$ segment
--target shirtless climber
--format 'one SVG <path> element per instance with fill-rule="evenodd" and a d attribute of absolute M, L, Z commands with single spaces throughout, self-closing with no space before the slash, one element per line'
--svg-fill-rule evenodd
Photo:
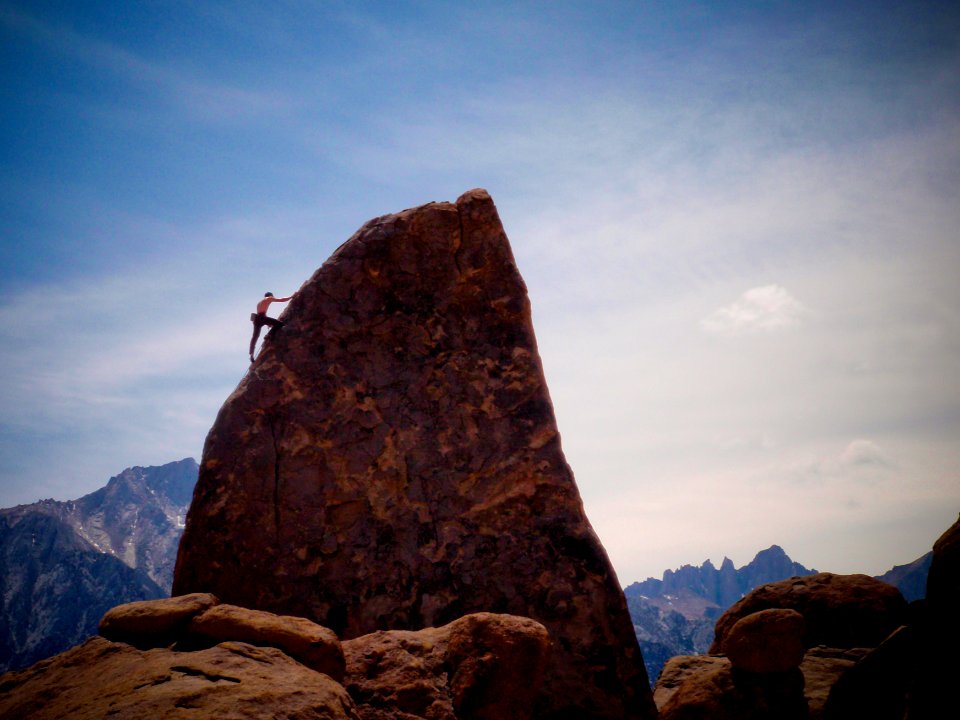
<path fill-rule="evenodd" d="M 292 296 L 281 298 L 275 298 L 271 292 L 267 292 L 262 300 L 259 301 L 256 307 L 256 313 L 250 315 L 253 323 L 253 335 L 250 344 L 250 361 L 254 363 L 254 350 L 262 328 L 265 324 L 273 328 L 282 328 L 284 323 L 274 318 L 268 317 L 266 313 L 271 303 L 278 302 L 286 302 L 292 299 Z"/>

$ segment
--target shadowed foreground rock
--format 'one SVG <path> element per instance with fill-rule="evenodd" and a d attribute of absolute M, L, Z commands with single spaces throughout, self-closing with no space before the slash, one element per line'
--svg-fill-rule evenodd
<path fill-rule="evenodd" d="M 714 641 L 710 649 L 711 654 L 725 653 L 724 644 L 729 633 L 737 622 L 748 615 L 765 609 L 778 608 L 795 610 L 803 616 L 806 628 L 804 643 L 807 648 L 822 645 L 837 648 L 876 647 L 892 632 L 907 620 L 907 603 L 895 587 L 862 574 L 842 575 L 820 573 L 815 575 L 792 578 L 758 587 L 728 609 L 717 621 Z"/>
<path fill-rule="evenodd" d="M 679 684 L 660 709 L 659 720 L 808 720 L 807 702 L 803 693 L 804 679 L 799 669 L 776 673 L 753 673 L 735 668 L 726 660 L 700 665 Z"/>
<path fill-rule="evenodd" d="M 415 631 L 382 631 L 343 642 L 347 663 L 347 686 L 364 720 L 394 720 L 398 718 L 441 720 L 522 720 L 530 717 L 541 685 L 550 647 L 549 637 L 543 626 L 527 618 L 481 613 L 464 617 L 446 626 Z"/>
<path fill-rule="evenodd" d="M 194 593 L 175 597 L 131 602 L 113 607 L 103 616 L 99 624 L 99 633 L 107 639 L 130 644 L 141 649 L 165 647 L 181 638 L 195 616 L 217 605 L 219 601 L 214 595 L 207 593 Z"/>
<path fill-rule="evenodd" d="M 16 673 L 9 673 L 0 678 L 0 717 L 39 720 L 100 720 L 106 717 L 118 720 L 171 720 L 189 717 L 247 719 L 280 717 L 301 720 L 361 720 L 345 688 L 326 675 L 310 670 L 276 649 L 259 647 L 231 641 L 202 651 L 183 653 L 165 649 L 139 650 L 131 646 L 96 637 L 82 645 Z"/>
<path fill-rule="evenodd" d="M 958 671 L 957 649 L 960 645 L 960 538 L 960 518 L 934 544 L 926 595 L 927 599 L 922 621 L 917 629 L 920 656 L 909 704 L 910 720 L 932 720 L 942 716 L 942 708 L 956 705 L 956 682 Z"/>
<path fill-rule="evenodd" d="M 757 673 L 784 672 L 798 667 L 803 659 L 805 649 L 803 644 L 804 624 L 803 616 L 794 610 L 774 608 L 753 613 L 742 618 L 733 626 L 725 639 L 724 650 L 734 667 Z"/>
<path fill-rule="evenodd" d="M 454 203 L 435 203 L 369 221 L 306 282 L 282 315 L 286 325 L 267 340 L 254 366 L 223 406 L 209 435 L 175 573 L 174 593 L 210 592 L 235 605 L 310 618 L 348 639 L 383 629 L 415 629 L 443 625 L 469 613 L 488 611 L 530 617 L 547 626 L 554 644 L 537 707 L 538 718 L 646 718 L 655 713 L 640 652 L 616 576 L 584 513 L 572 472 L 565 462 L 535 340 L 527 294 L 492 200 L 484 190 L 473 190 Z"/>

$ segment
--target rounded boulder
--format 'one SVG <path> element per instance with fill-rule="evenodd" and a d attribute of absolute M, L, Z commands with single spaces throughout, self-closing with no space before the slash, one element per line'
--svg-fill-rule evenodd
<path fill-rule="evenodd" d="M 734 667 L 754 673 L 767 673 L 784 672 L 799 667 L 805 654 L 804 637 L 805 624 L 803 616 L 795 610 L 776 608 L 752 613 L 736 622 L 727 636 L 724 645 L 725 653 Z"/>
<path fill-rule="evenodd" d="M 908 606 L 899 589 L 863 574 L 843 575 L 820 573 L 815 575 L 791 578 L 758 587 L 728 609 L 718 620 L 715 627 L 715 638 L 710 650 L 710 654 L 726 654 L 726 640 L 736 623 L 745 617 L 762 610 L 777 608 L 795 610 L 802 615 L 805 622 L 804 644 L 807 648 L 823 645 L 836 648 L 875 647 L 907 620 Z"/>

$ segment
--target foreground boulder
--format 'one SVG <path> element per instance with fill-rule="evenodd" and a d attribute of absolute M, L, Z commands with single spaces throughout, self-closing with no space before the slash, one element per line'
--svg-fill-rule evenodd
<path fill-rule="evenodd" d="M 841 677 L 870 651 L 865 648 L 841 649 L 818 646 L 807 651 L 800 666 L 804 679 L 804 694 L 807 699 L 810 720 L 819 720 L 824 717 L 824 710 L 831 691 Z"/>
<path fill-rule="evenodd" d="M 808 648 L 820 645 L 837 648 L 876 647 L 892 632 L 907 620 L 908 605 L 897 588 L 865 575 L 839 575 L 828 573 L 820 573 L 815 575 L 792 578 L 758 587 L 728 609 L 718 620 L 715 627 L 715 638 L 709 652 L 713 654 L 723 654 L 727 637 L 738 621 L 750 614 L 772 608 L 792 609 L 800 613 L 805 621 L 804 645 Z"/>
<path fill-rule="evenodd" d="M 313 670 L 325 673 L 340 682 L 344 677 L 345 663 L 340 641 L 332 631 L 304 618 L 279 615 L 220 603 L 216 597 L 207 592 L 161 599 L 138 601 L 114 607 L 105 614 L 99 625 L 101 635 L 110 640 L 130 644 L 141 649 L 172 647 L 187 650 L 213 646 L 224 641 L 237 641 L 259 646 L 275 647 Z"/>
<path fill-rule="evenodd" d="M 347 660 L 347 686 L 365 720 L 423 719 L 436 720 L 522 720 L 530 718 L 540 689 L 550 649 L 549 635 L 543 626 L 527 618 L 481 613 L 464 617 L 446 626 L 415 631 L 382 631 L 344 642 L 343 646 Z"/>
<path fill-rule="evenodd" d="M 415 629 L 443 625 L 469 613 L 488 611 L 530 617 L 547 626 L 554 643 L 536 710 L 538 717 L 641 718 L 655 715 L 646 674 L 621 589 L 604 550 L 586 518 L 572 472 L 565 461 L 533 331 L 528 297 L 492 200 L 485 191 L 475 189 L 453 203 L 435 203 L 369 221 L 304 284 L 282 315 L 286 327 L 272 333 L 248 375 L 224 404 L 208 437 L 175 572 L 174 593 L 211 591 L 230 604 L 312 619 L 347 640 L 382 629 Z"/>
<path fill-rule="evenodd" d="M 799 669 L 776 673 L 753 673 L 735 668 L 727 659 L 719 658 L 720 662 L 702 663 L 696 666 L 673 691 L 660 709 L 659 720 L 808 720 L 807 702 L 803 693 L 804 679 Z"/>
<path fill-rule="evenodd" d="M 106 612 L 99 624 L 99 634 L 110 640 L 127 643 L 142 649 L 165 647 L 183 638 L 189 625 L 195 616 L 217 605 L 219 600 L 211 593 L 194 593 L 175 597 L 131 602 L 116 606 Z"/>
<path fill-rule="evenodd" d="M 328 676 L 309 669 L 276 649 L 231 642 L 196 652 L 177 652 L 165 649 L 142 650 L 98 637 L 22 671 L 0 676 L 0 717 L 39 720 L 100 720 L 106 717 L 118 720 L 178 720 L 185 717 L 259 720 L 266 717 L 280 717 L 298 720 L 362 720 L 345 688 Z"/>
<path fill-rule="evenodd" d="M 196 642 L 201 638 L 215 643 L 231 640 L 237 640 L 259 646 L 276 647 L 313 670 L 324 673 L 339 681 L 343 679 L 345 671 L 344 655 L 339 640 L 332 631 L 304 618 L 277 615 L 262 611 L 252 610 L 222 603 L 193 618 L 187 630 L 189 641 Z"/>
<path fill-rule="evenodd" d="M 757 673 L 783 672 L 799 667 L 806 651 L 803 644 L 804 626 L 803 616 L 792 609 L 772 608 L 747 615 L 734 624 L 724 642 L 724 651 L 734 667 Z"/>
<path fill-rule="evenodd" d="M 122 606 L 107 614 L 111 618 L 180 618 L 178 632 L 164 638 L 171 646 L 147 648 L 149 642 L 161 639 L 150 624 L 142 635 L 129 628 L 124 636 L 141 646 L 97 638 L 18 673 L 0 674 L 0 717 L 61 718 L 202 718 L 212 720 L 246 718 L 289 718 L 293 720 L 531 720 L 552 647 L 547 629 L 529 618 L 487 613 L 470 614 L 442 627 L 411 631 L 379 631 L 341 644 L 332 632 L 301 618 L 278 616 L 228 605 L 202 607 L 201 597 L 189 596 L 168 601 L 148 601 Z M 184 608 L 195 607 L 188 626 L 183 626 Z"/>
<path fill-rule="evenodd" d="M 957 658 L 957 649 L 960 644 L 960 525 L 960 518 L 935 542 L 928 578 L 925 603 L 921 603 L 914 629 L 917 654 L 912 685 L 908 699 L 908 712 L 910 720 L 938 720 L 943 717 L 943 709 L 956 706 L 956 680 L 960 663 Z"/>

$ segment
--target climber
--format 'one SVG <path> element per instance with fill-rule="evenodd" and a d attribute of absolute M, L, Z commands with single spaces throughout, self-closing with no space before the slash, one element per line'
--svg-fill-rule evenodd
<path fill-rule="evenodd" d="M 251 320 L 253 323 L 253 335 L 250 344 L 250 361 L 254 363 L 254 352 L 256 343 L 263 326 L 267 325 L 273 328 L 282 328 L 284 323 L 277 319 L 269 317 L 266 314 L 270 304 L 276 302 L 286 302 L 292 299 L 293 295 L 282 298 L 277 298 L 270 292 L 266 292 L 263 299 L 258 302 L 256 308 L 256 313 L 251 314 Z"/>

